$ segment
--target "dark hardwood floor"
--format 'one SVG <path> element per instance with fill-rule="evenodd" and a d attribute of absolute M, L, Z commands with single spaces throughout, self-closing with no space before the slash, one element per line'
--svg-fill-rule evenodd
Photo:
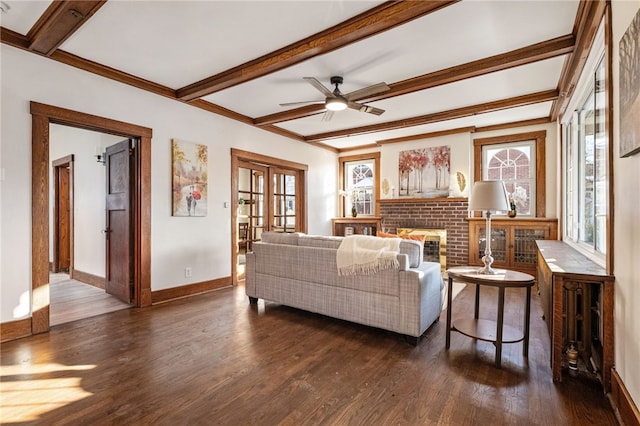
<path fill-rule="evenodd" d="M 494 346 L 453 332 L 450 351 L 445 350 L 445 316 L 426 333 L 418 347 L 409 346 L 402 336 L 269 303 L 250 306 L 241 286 L 139 309 L 127 309 L 58 326 L 51 332 L 1 344 L 2 424 L 27 424 L 292 425 L 611 425 L 617 422 L 601 387 L 593 382 L 566 377 L 561 384 L 552 383 L 549 362 L 549 340 L 537 296 L 535 295 L 529 360 L 522 358 L 522 343 L 505 345 L 501 370 L 494 367 Z M 507 290 L 506 323 L 521 327 L 524 291 Z M 453 301 L 453 317 L 473 314 L 473 292 L 470 285 Z M 491 290 L 483 292 L 481 317 L 493 317 L 496 303 Z"/>

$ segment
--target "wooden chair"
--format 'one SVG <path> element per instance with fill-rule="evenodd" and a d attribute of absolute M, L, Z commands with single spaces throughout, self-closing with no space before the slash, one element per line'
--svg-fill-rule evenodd
<path fill-rule="evenodd" d="M 249 230 L 248 227 L 249 223 L 239 223 L 238 244 L 238 251 L 242 253 L 246 253 L 247 249 L 248 241 L 248 234 Z"/>

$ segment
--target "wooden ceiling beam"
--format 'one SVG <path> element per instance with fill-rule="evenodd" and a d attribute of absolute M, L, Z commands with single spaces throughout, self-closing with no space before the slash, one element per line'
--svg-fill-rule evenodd
<path fill-rule="evenodd" d="M 17 48 L 24 50 L 28 50 L 29 45 L 29 41 L 26 36 L 4 27 L 0 27 L 0 38 L 2 43 Z"/>
<path fill-rule="evenodd" d="M 325 30 L 253 60 L 177 90 L 177 97 L 184 101 L 190 101 L 283 69 L 309 59 L 332 51 L 406 23 L 414 19 L 418 18 L 455 3 L 460 0 L 424 0 L 420 1 L 389 1 Z"/>
<path fill-rule="evenodd" d="M 28 32 L 26 37 L 29 41 L 29 49 L 49 57 L 58 47 L 76 31 L 99 9 L 106 3 L 106 0 L 95 1 L 85 0 L 57 0 L 52 2 L 48 8 Z"/>
<path fill-rule="evenodd" d="M 397 143 L 401 143 L 418 140 L 445 136 L 454 134 L 467 133 L 472 133 L 476 130 L 475 126 L 466 126 L 468 127 L 463 127 L 446 130 L 437 131 L 406 136 L 395 138 L 385 139 L 377 141 L 377 145 L 392 144 Z"/>
<path fill-rule="evenodd" d="M 559 81 L 558 88 L 560 96 L 552 106 L 550 116 L 552 120 L 556 120 L 564 114 L 587 60 L 592 45 L 599 26 L 604 16 L 607 2 L 604 0 L 596 0 L 592 1 L 581 1 L 574 25 L 576 44 L 575 51 L 566 59 Z"/>
<path fill-rule="evenodd" d="M 569 34 L 505 53 L 481 59 L 398 82 L 389 84 L 390 90 L 373 96 L 353 100 L 371 102 L 407 94 L 426 89 L 515 67 L 571 53 L 574 49 L 575 39 L 573 35 Z M 256 118 L 253 122 L 257 125 L 265 125 L 302 118 L 323 112 L 324 104 L 313 104 Z"/>
<path fill-rule="evenodd" d="M 59 49 L 56 49 L 48 58 L 89 72 L 116 81 L 153 93 L 172 99 L 176 99 L 174 90 L 170 88 L 119 70 L 75 55 Z"/>
<path fill-rule="evenodd" d="M 305 137 L 305 141 L 316 142 L 351 136 L 353 136 L 417 126 L 459 118 L 511 108 L 552 101 L 558 98 L 558 90 L 549 90 L 486 103 L 479 104 L 425 115 L 378 124 L 322 133 Z"/>

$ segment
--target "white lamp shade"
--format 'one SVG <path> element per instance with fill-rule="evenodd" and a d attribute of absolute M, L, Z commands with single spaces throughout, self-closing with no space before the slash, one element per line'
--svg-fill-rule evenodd
<path fill-rule="evenodd" d="M 503 181 L 497 180 L 499 181 L 478 181 L 474 183 L 471 194 L 469 204 L 469 210 L 474 211 L 506 211 L 510 210 L 510 205 L 505 186 Z"/>

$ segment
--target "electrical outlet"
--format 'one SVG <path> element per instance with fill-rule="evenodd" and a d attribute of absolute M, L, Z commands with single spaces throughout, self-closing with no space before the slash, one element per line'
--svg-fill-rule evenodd
<path fill-rule="evenodd" d="M 192 276 L 192 268 L 190 267 L 186 267 L 185 270 L 185 277 L 187 277 L 187 278 Z"/>

